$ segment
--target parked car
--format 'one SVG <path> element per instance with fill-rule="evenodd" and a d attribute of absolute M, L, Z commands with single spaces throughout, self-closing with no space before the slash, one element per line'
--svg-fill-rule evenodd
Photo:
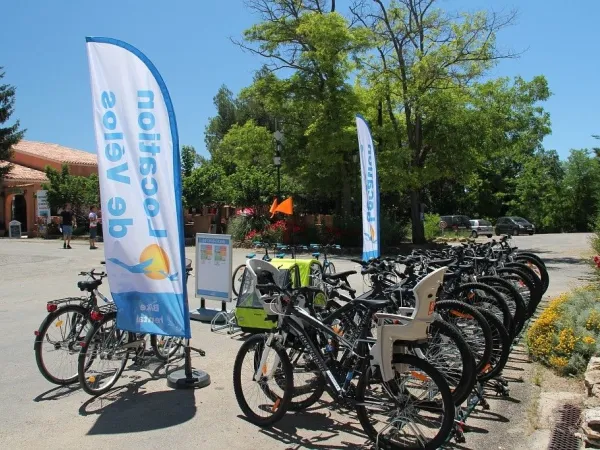
<path fill-rule="evenodd" d="M 516 236 L 522 234 L 526 234 L 533 235 L 535 232 L 535 226 L 525 219 L 521 217 L 515 216 L 508 217 L 503 217 L 499 218 L 496 224 L 495 231 L 496 235 L 507 234 Z"/>
<path fill-rule="evenodd" d="M 493 236 L 493 227 L 490 221 L 480 219 L 474 219 L 470 220 L 472 232 L 471 235 L 473 238 L 477 238 L 480 235 L 484 235 L 490 238 Z"/>
<path fill-rule="evenodd" d="M 445 230 L 471 230 L 471 225 L 469 217 L 462 215 L 450 215 L 448 216 L 441 216 L 441 222 L 444 222 L 446 225 Z"/>

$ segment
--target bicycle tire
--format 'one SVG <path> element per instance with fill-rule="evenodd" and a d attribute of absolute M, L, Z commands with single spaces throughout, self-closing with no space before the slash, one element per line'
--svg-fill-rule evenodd
<path fill-rule="evenodd" d="M 511 336 L 514 336 L 514 332 L 515 328 L 513 318 L 509 308 L 505 300 L 501 294 L 491 286 L 477 282 L 472 282 L 470 283 L 464 283 L 460 285 L 452 291 L 451 295 L 457 295 L 462 292 L 471 291 L 483 291 L 486 296 L 485 301 L 481 302 L 479 301 L 479 296 L 475 295 L 473 300 L 469 298 L 468 294 L 464 297 L 466 298 L 465 302 L 474 306 L 479 306 L 484 303 L 491 305 L 497 309 L 499 314 L 502 316 L 502 322 Z"/>
<path fill-rule="evenodd" d="M 438 391 L 441 395 L 443 416 L 442 422 L 436 435 L 424 445 L 402 445 L 392 442 L 386 437 L 379 436 L 377 431 L 370 421 L 367 415 L 367 409 L 365 406 L 365 393 L 366 389 L 370 384 L 370 378 L 374 370 L 370 367 L 366 367 L 359 379 L 356 390 L 356 410 L 359 421 L 365 432 L 373 442 L 377 443 L 378 449 L 391 450 L 395 450 L 399 449 L 408 450 L 418 449 L 432 450 L 440 448 L 444 443 L 452 431 L 455 414 L 455 407 L 449 387 L 443 375 L 432 365 L 426 361 L 413 355 L 399 354 L 393 357 L 394 364 L 410 365 L 417 368 L 424 373 L 435 385 Z"/>
<path fill-rule="evenodd" d="M 502 323 L 495 315 L 488 311 L 480 308 L 480 311 L 488 322 L 492 331 L 492 338 L 493 344 L 492 349 L 492 353 L 489 364 L 489 368 L 485 367 L 484 372 L 478 372 L 478 380 L 484 382 L 500 375 L 508 360 L 511 348 L 511 343 L 507 332 Z"/>
<path fill-rule="evenodd" d="M 65 313 L 72 311 L 79 314 L 89 323 L 88 315 L 88 310 L 82 306 L 78 305 L 66 305 L 47 315 L 41 323 L 35 338 L 34 347 L 34 351 L 37 365 L 40 372 L 49 382 L 59 385 L 68 385 L 77 382 L 78 378 L 77 373 L 68 378 L 60 378 L 52 374 L 47 368 L 43 358 L 42 345 L 45 337 L 50 326 L 56 318 Z M 80 335 L 75 338 L 79 341 Z M 78 341 L 76 345 L 80 345 Z"/>
<path fill-rule="evenodd" d="M 522 296 L 514 286 L 514 285 L 507 280 L 496 276 L 486 276 L 478 278 L 478 282 L 481 282 L 485 284 L 489 284 L 503 295 L 509 304 L 509 310 L 512 303 L 514 312 L 511 311 L 514 323 L 514 335 L 516 336 L 521 332 L 526 320 L 526 306 Z"/>
<path fill-rule="evenodd" d="M 336 268 L 334 264 L 328 261 L 328 264 L 324 271 L 326 275 L 331 275 L 336 273 Z"/>
<path fill-rule="evenodd" d="M 94 323 L 94 326 L 88 331 L 80 352 L 78 362 L 78 376 L 79 382 L 83 390 L 90 395 L 95 396 L 101 395 L 109 391 L 119 379 L 126 365 L 129 355 L 129 351 L 126 352 L 120 367 L 115 374 L 113 378 L 105 387 L 97 389 L 89 386 L 86 377 L 86 372 L 90 365 L 91 364 L 86 365 L 86 357 L 88 350 L 94 346 L 92 346 L 93 338 L 103 325 L 111 320 L 115 320 L 115 324 L 111 330 L 116 330 L 116 312 L 111 312 L 104 315 L 102 319 Z M 131 334 L 126 331 L 118 330 L 124 333 L 128 333 L 127 341 L 131 341 Z"/>
<path fill-rule="evenodd" d="M 526 304 L 526 318 L 527 320 L 532 316 L 536 309 L 539 303 L 538 296 L 539 298 L 539 293 L 534 283 L 526 273 L 519 269 L 514 267 L 504 267 L 496 270 L 497 274 L 502 277 L 503 274 L 506 274 L 514 276 L 518 276 L 521 282 L 526 287 L 529 292 L 529 298 L 522 297 Z"/>
<path fill-rule="evenodd" d="M 174 341 L 170 345 L 162 346 L 157 335 L 152 334 L 150 337 L 150 343 L 156 357 L 162 361 L 166 361 L 174 355 L 179 349 L 181 347 L 183 338 L 178 337 L 164 336 L 160 336 L 165 339 Z M 169 348 L 168 354 L 161 349 L 166 347 Z"/>
<path fill-rule="evenodd" d="M 325 391 L 326 382 L 321 373 L 317 369 L 317 374 L 315 380 L 308 390 L 311 394 L 303 400 L 297 400 L 298 397 L 304 394 L 304 392 L 302 392 L 308 388 L 299 387 L 294 379 L 294 393 L 290 401 L 289 407 L 289 411 L 298 412 L 307 409 L 316 403 L 322 396 Z M 297 365 L 291 360 L 294 375 L 297 373 L 296 370 Z"/>
<path fill-rule="evenodd" d="M 456 327 L 463 336 L 469 347 L 475 359 L 475 369 L 477 373 L 484 368 L 489 362 L 492 350 L 492 340 L 491 329 L 485 318 L 477 308 L 457 300 L 444 300 L 436 302 L 435 309 L 442 319 Z M 475 349 L 472 345 L 475 337 L 473 333 L 463 330 L 464 327 L 458 325 L 455 321 L 461 318 L 465 318 L 476 322 L 471 325 L 476 326 L 480 335 L 479 340 L 483 339 L 483 348 L 480 341 Z"/>
<path fill-rule="evenodd" d="M 541 278 L 537 275 L 533 269 L 526 264 L 522 262 L 510 262 L 504 265 L 507 267 L 512 267 L 521 270 L 527 274 L 534 283 L 538 292 L 541 299 L 543 293 L 543 286 Z"/>
<path fill-rule="evenodd" d="M 245 263 L 237 266 L 233 273 L 232 278 L 232 290 L 234 294 L 234 295 L 239 296 L 239 292 L 241 289 L 241 281 L 239 284 L 239 288 L 236 284 L 236 280 L 238 280 L 238 278 L 243 277 L 243 271 L 244 271 L 246 267 Z M 238 271 L 242 268 L 242 273 L 238 275 Z"/>
<path fill-rule="evenodd" d="M 437 332 L 449 339 L 458 349 L 461 362 L 461 369 L 460 378 L 456 380 L 449 376 L 448 371 L 449 367 L 438 363 L 429 353 L 425 353 L 422 358 L 417 349 L 414 350 L 415 355 L 424 359 L 434 366 L 445 378 L 450 388 L 455 405 L 459 406 L 468 398 L 476 381 L 475 359 L 469 346 L 458 329 L 449 323 L 437 317 L 430 325 L 429 330 L 430 337 L 428 340 L 428 348 L 429 348 L 433 335 Z"/>
<path fill-rule="evenodd" d="M 254 413 L 249 406 L 246 400 L 243 392 L 241 376 L 241 371 L 245 356 L 253 345 L 259 345 L 261 341 L 263 345 L 266 339 L 266 334 L 258 334 L 251 337 L 243 343 L 238 352 L 234 363 L 233 374 L 233 379 L 234 393 L 238 404 L 248 421 L 255 425 L 262 427 L 270 426 L 280 420 L 288 410 L 290 401 L 293 395 L 293 369 L 285 350 L 280 344 L 275 343 L 272 348 L 277 354 L 280 360 L 282 370 L 285 376 L 285 384 L 283 390 L 283 396 L 277 405 L 276 409 L 270 417 L 261 417 Z"/>
<path fill-rule="evenodd" d="M 523 261 L 529 268 L 532 264 L 539 271 L 539 275 L 537 272 L 534 274 L 540 278 L 542 285 L 542 295 L 546 292 L 549 286 L 549 275 L 547 269 L 544 264 L 541 263 L 540 260 L 529 255 L 521 255 L 517 254 L 514 261 L 519 262 Z"/>

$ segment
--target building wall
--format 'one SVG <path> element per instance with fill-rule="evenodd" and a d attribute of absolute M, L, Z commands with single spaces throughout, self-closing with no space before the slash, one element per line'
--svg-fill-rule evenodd
<path fill-rule="evenodd" d="M 36 213 L 37 205 L 35 195 L 41 188 L 41 183 L 28 183 L 28 186 L 21 188 L 25 191 L 24 195 L 26 204 L 27 226 L 22 228 L 22 234 L 25 235 L 33 230 L 36 220 Z M 4 200 L 0 205 L 3 210 L 3 216 L 1 220 L 5 222 L 7 231 L 8 229 L 9 222 L 13 220 L 12 213 L 12 200 L 15 194 L 11 193 L 7 193 L 2 200 Z M 11 186 L 7 184 L 7 188 Z"/>

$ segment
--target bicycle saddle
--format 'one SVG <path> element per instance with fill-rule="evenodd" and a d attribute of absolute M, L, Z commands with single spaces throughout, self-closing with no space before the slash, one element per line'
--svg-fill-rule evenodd
<path fill-rule="evenodd" d="M 79 281 L 77 284 L 78 288 L 82 291 L 86 291 L 91 292 L 96 289 L 102 284 L 102 280 L 92 280 L 88 281 Z"/>
<path fill-rule="evenodd" d="M 353 270 L 331 274 L 323 274 L 323 279 L 328 280 L 334 280 L 345 279 L 349 276 L 352 275 L 357 274 L 357 271 Z"/>
<path fill-rule="evenodd" d="M 368 309 L 375 310 L 379 310 L 383 309 L 389 305 L 389 300 L 374 300 L 364 299 L 356 298 L 358 299 L 353 299 L 352 301 L 360 305 L 367 307 Z"/>

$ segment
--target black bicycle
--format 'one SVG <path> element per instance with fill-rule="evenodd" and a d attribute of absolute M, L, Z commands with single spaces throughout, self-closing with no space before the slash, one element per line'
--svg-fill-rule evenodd
<path fill-rule="evenodd" d="M 409 353 L 408 349 L 426 345 L 428 336 L 424 327 L 419 334 L 411 326 L 399 327 L 392 322 L 399 320 L 411 322 L 411 318 L 380 313 L 388 304 L 387 300 L 354 300 L 322 320 L 317 319 L 309 312 L 313 307 L 310 300 L 321 290 L 311 287 L 297 289 L 281 288 L 274 283 L 256 286 L 265 293 L 265 309 L 270 316 L 279 319 L 279 326 L 273 333 L 253 336 L 243 344 L 238 353 L 234 367 L 234 391 L 239 405 L 249 421 L 260 426 L 271 425 L 281 419 L 298 393 L 294 383 L 294 370 L 288 352 L 291 348 L 305 355 L 304 361 L 318 374 L 312 387 L 317 392 L 325 390 L 339 405 L 355 409 L 365 432 L 381 448 L 396 449 L 417 448 L 434 449 L 442 445 L 451 432 L 454 418 L 454 406 L 451 391 L 442 374 L 430 363 Z M 382 335 L 390 333 L 394 329 L 403 331 L 394 352 L 387 345 L 381 346 Z M 377 338 L 370 338 L 373 317 L 378 321 Z M 346 323 L 343 335 L 331 324 L 336 321 Z M 342 319 L 349 316 L 356 317 L 353 326 Z"/>

